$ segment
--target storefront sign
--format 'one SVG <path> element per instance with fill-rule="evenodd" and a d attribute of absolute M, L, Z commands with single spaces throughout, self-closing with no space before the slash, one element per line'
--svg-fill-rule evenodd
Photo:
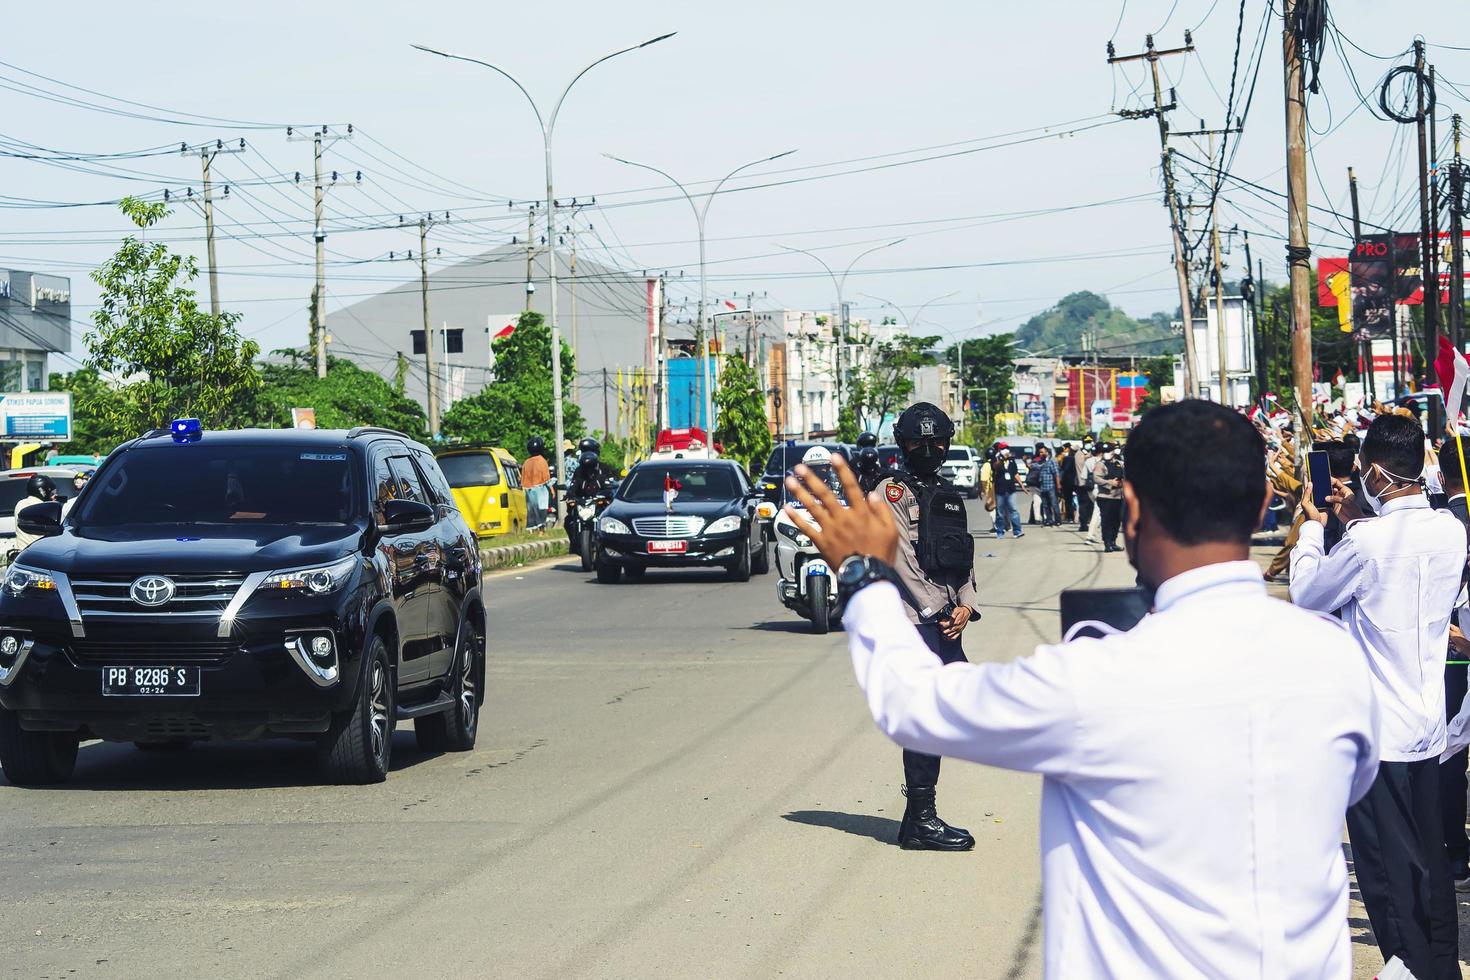
<path fill-rule="evenodd" d="M 0 393 L 0 440 L 31 439 L 50 442 L 69 441 L 72 437 L 72 404 L 70 392 Z"/>

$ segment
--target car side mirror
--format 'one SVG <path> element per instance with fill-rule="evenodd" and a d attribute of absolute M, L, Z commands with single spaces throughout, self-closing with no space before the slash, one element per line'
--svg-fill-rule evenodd
<path fill-rule="evenodd" d="M 426 530 L 434 524 L 436 515 L 433 507 L 428 504 L 418 501 L 399 499 L 393 499 L 385 502 L 383 506 L 383 519 L 379 524 L 379 529 L 386 533 L 411 533 Z"/>
<path fill-rule="evenodd" d="M 16 516 L 16 525 L 18 530 L 25 534 L 43 537 L 55 536 L 61 533 L 61 520 L 62 502 L 52 501 L 32 505 L 21 510 Z"/>

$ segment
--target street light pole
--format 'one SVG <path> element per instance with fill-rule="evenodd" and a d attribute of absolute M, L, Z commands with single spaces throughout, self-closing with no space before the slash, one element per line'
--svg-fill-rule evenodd
<path fill-rule="evenodd" d="M 558 298 L 557 239 L 555 231 L 555 201 L 553 183 L 553 137 L 556 121 L 565 99 L 577 82 L 595 67 L 617 56 L 644 48 L 673 36 L 675 32 L 669 32 L 639 44 L 624 48 L 603 56 L 590 63 L 574 76 L 557 99 L 549 118 L 544 117 L 537 102 L 517 79 L 504 69 L 479 59 L 452 54 L 415 44 L 413 48 L 449 59 L 469 62 L 490 69 L 510 81 L 529 102 L 542 129 L 546 188 L 546 221 L 549 268 L 551 355 L 554 407 L 554 453 L 560 454 L 564 440 L 563 383 L 560 358 L 560 334 L 557 310 Z M 558 520 L 562 511 L 562 497 L 557 497 Z"/>
<path fill-rule="evenodd" d="M 679 190 L 689 204 L 695 216 L 698 238 L 700 289 L 699 314 L 699 342 L 701 350 L 703 381 L 703 417 L 708 430 L 706 434 L 713 444 L 714 423 L 712 399 L 712 380 L 710 368 L 706 252 L 706 220 L 710 205 L 725 183 L 737 174 L 751 167 L 785 157 L 797 151 L 792 149 L 743 164 L 725 175 L 704 195 L 702 204 L 697 204 L 682 182 L 659 168 L 605 153 L 608 159 L 655 173 L 667 180 Z"/>
<path fill-rule="evenodd" d="M 837 316 L 839 320 L 836 366 L 836 397 L 840 414 L 842 379 L 842 350 L 847 341 L 849 325 L 844 298 L 844 290 L 847 277 L 857 263 L 867 255 L 903 243 L 907 238 L 902 238 L 872 247 L 858 254 L 845 268 L 840 278 L 836 275 L 826 261 L 812 251 L 775 243 L 780 248 L 792 252 L 806 255 L 819 262 L 832 280 L 836 291 L 837 307 Z"/>

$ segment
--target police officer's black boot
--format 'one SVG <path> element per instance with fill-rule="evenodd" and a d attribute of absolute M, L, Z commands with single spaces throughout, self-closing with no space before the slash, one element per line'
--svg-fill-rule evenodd
<path fill-rule="evenodd" d="M 935 805 L 936 789 L 932 787 L 904 787 L 907 798 L 906 810 L 899 829 L 898 844 L 902 849 L 956 851 L 966 851 L 974 848 L 974 838 L 967 830 L 950 826 L 937 816 Z"/>

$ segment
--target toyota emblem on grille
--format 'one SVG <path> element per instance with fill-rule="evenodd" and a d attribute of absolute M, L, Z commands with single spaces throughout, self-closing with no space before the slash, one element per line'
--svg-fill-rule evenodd
<path fill-rule="evenodd" d="M 138 604 L 146 606 L 159 606 L 168 602 L 173 598 L 176 588 L 174 581 L 164 576 L 152 575 L 138 578 L 132 584 L 130 591 L 131 598 Z"/>

